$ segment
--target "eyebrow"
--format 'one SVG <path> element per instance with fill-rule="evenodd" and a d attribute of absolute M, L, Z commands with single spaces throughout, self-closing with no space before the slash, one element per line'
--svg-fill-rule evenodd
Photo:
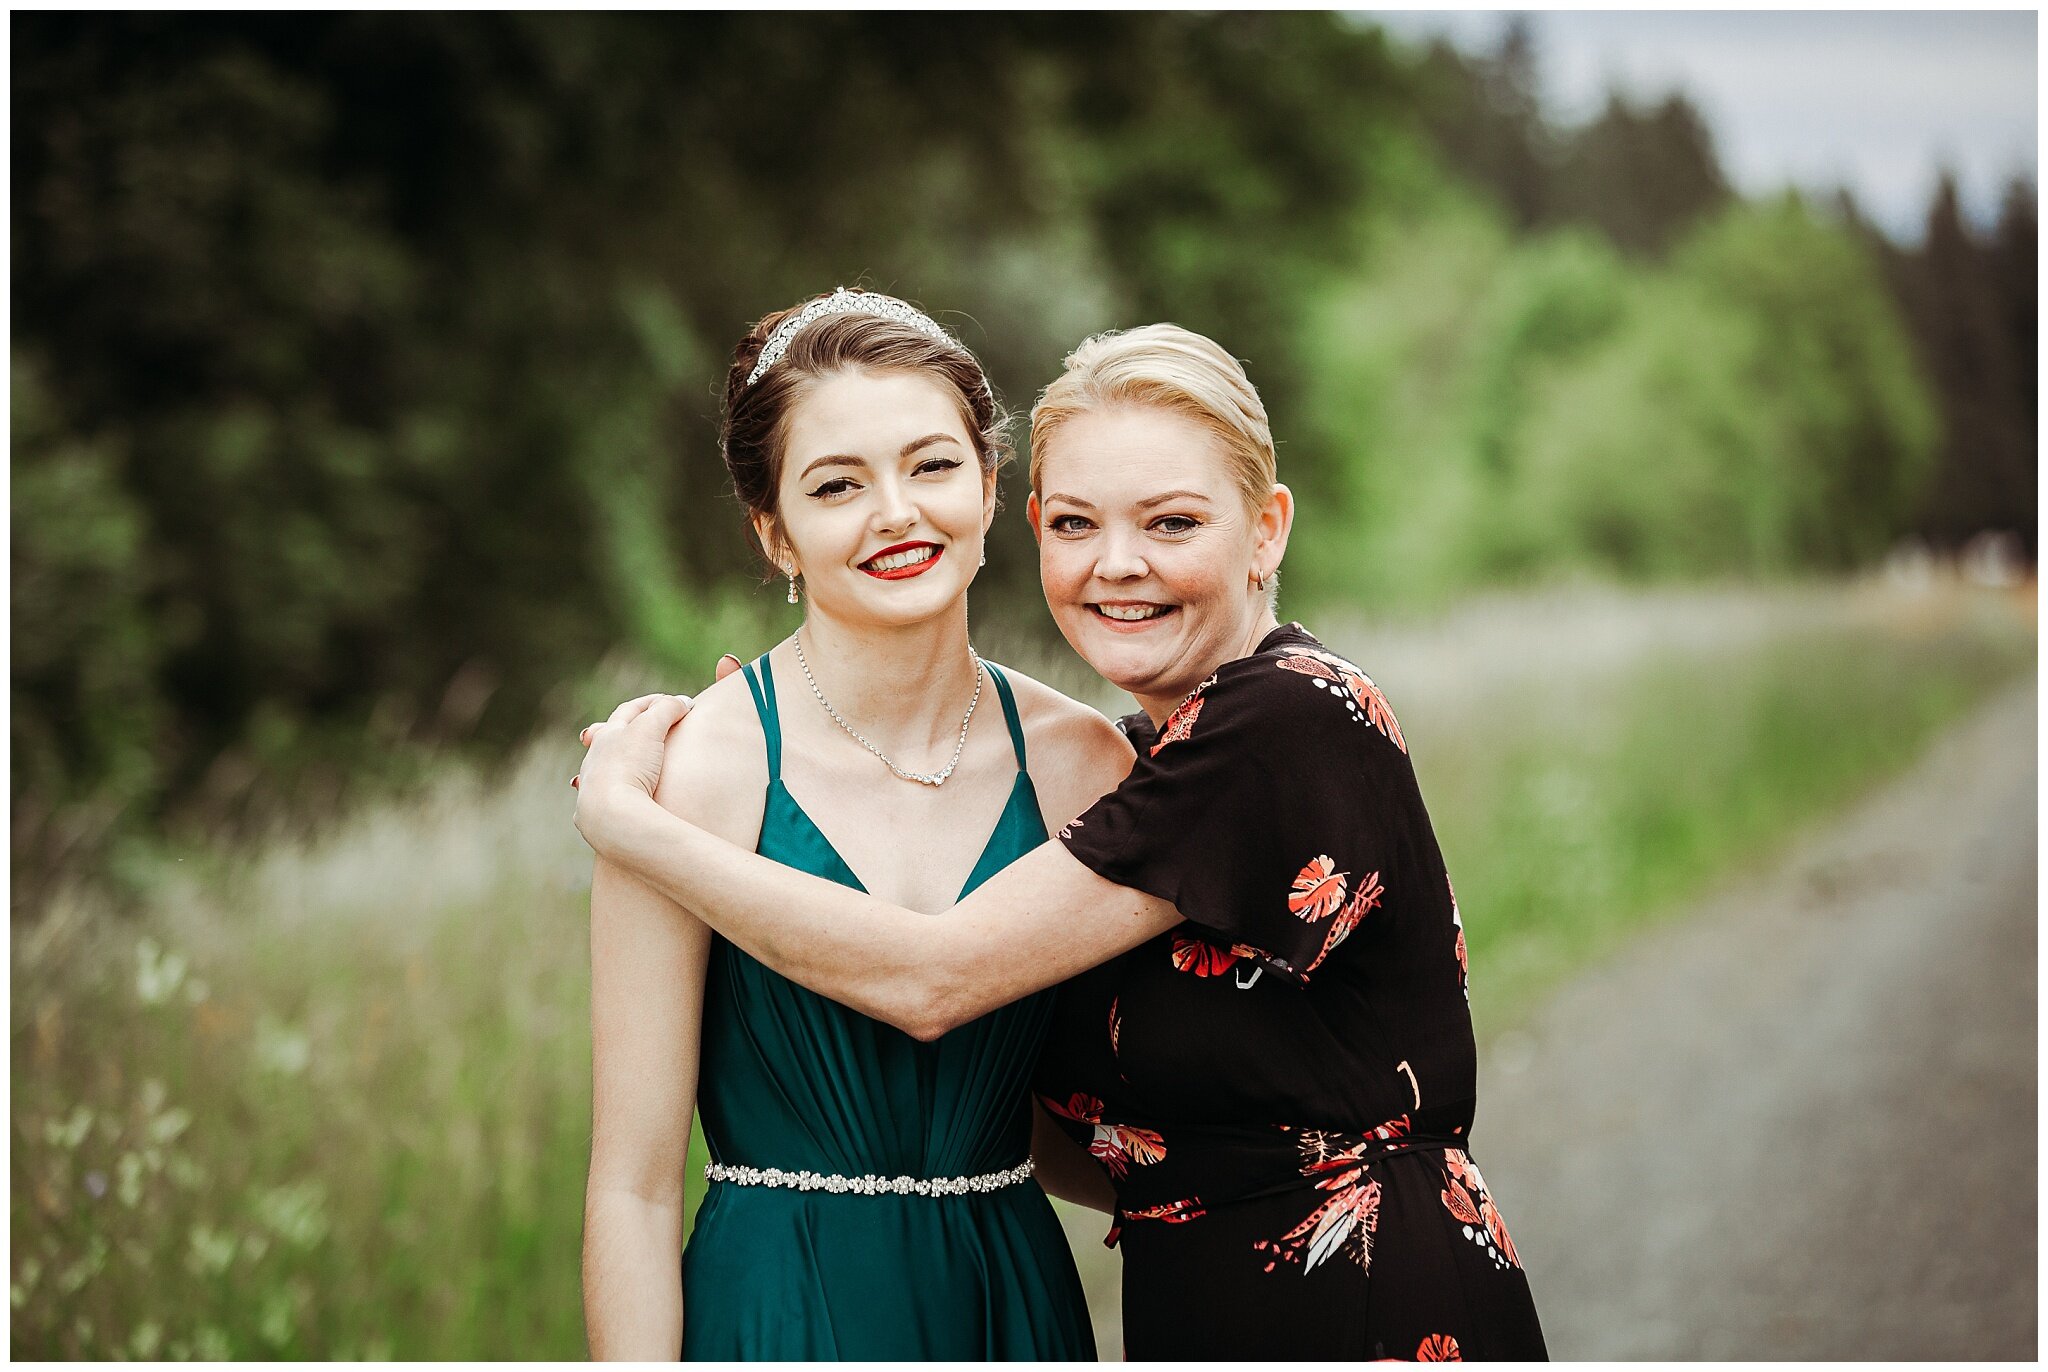
<path fill-rule="evenodd" d="M 1209 497 L 1200 492 L 1182 489 L 1177 489 L 1157 494 L 1135 502 L 1136 508 L 1147 509 L 1179 499 L 1188 499 L 1208 504 Z M 1044 503 L 1049 504 L 1056 501 L 1063 502 L 1083 509 L 1092 510 L 1098 508 L 1092 503 L 1067 493 L 1053 492 L 1045 496 Z"/>
<path fill-rule="evenodd" d="M 800 475 L 799 480 L 806 479 L 817 468 L 835 466 L 864 467 L 869 465 L 864 458 L 850 454 L 832 454 L 818 458 L 807 464 Z M 953 443 L 958 447 L 958 440 L 952 435 L 941 432 L 933 432 L 906 443 L 899 452 L 899 457 L 908 457 L 925 448 L 942 443 Z"/>

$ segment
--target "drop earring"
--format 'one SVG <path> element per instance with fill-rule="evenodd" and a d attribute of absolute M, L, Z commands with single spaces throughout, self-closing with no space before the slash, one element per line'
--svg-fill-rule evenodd
<path fill-rule="evenodd" d="M 792 570 L 787 573 L 788 579 L 788 587 L 787 602 L 792 605 L 799 604 L 799 596 L 796 575 Z"/>

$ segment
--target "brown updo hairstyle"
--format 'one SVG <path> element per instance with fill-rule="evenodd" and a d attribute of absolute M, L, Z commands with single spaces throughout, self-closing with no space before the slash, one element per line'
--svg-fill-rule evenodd
<path fill-rule="evenodd" d="M 721 450 L 737 497 L 750 517 L 748 526 L 758 534 L 760 524 L 779 531 L 778 493 L 790 414 L 818 380 L 844 371 L 889 371 L 921 374 L 943 386 L 955 399 L 985 475 L 997 472 L 1011 454 L 1005 432 L 1009 423 L 975 355 L 955 340 L 934 337 L 908 324 L 868 313 L 832 314 L 816 319 L 796 333 L 781 356 L 750 386 L 747 380 L 772 333 L 784 319 L 823 297 L 823 293 L 762 317 L 736 346 L 726 380 L 720 432 Z M 762 553 L 775 563 L 775 549 L 764 545 Z"/>

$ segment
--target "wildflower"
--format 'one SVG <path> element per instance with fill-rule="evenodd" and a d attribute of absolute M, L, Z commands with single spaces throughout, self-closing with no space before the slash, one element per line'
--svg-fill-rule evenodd
<path fill-rule="evenodd" d="M 292 1305 L 289 1296 L 281 1291 L 273 1291 L 265 1299 L 258 1323 L 259 1334 L 272 1346 L 281 1346 L 288 1342 L 292 1336 L 294 1328 Z"/>
<path fill-rule="evenodd" d="M 187 1256 L 187 1266 L 196 1276 L 216 1275 L 227 1270 L 236 1256 L 238 1241 L 234 1233 L 215 1230 L 202 1223 L 193 1226 L 188 1235 L 189 1249 Z"/>
<path fill-rule="evenodd" d="M 68 1118 L 46 1120 L 44 1132 L 46 1141 L 53 1146 L 68 1150 L 77 1148 L 88 1134 L 94 1121 L 94 1112 L 87 1106 L 81 1104 L 76 1106 Z"/>
<path fill-rule="evenodd" d="M 109 1249 L 107 1242 L 103 1237 L 95 1236 L 90 1241 L 87 1252 L 58 1275 L 57 1283 L 63 1295 L 73 1295 L 104 1268 Z"/>
<path fill-rule="evenodd" d="M 123 1153 L 117 1163 L 117 1196 L 125 1207 L 133 1208 L 142 1200 L 145 1165 L 144 1159 L 135 1152 Z"/>
<path fill-rule="evenodd" d="M 267 1070 L 286 1076 L 295 1076 L 303 1072 L 310 1062 L 310 1042 L 307 1034 L 267 1015 L 258 1022 L 255 1051 L 258 1064 Z"/>
<path fill-rule="evenodd" d="M 145 1005 L 160 1005 L 169 999 L 184 981 L 189 964 L 183 955 L 164 951 L 153 939 L 145 938 L 137 943 L 136 993 Z"/>
<path fill-rule="evenodd" d="M 156 1143 L 168 1143 L 176 1139 L 191 1123 L 192 1116 L 187 1110 L 175 1108 L 153 1119 L 149 1127 L 150 1136 Z"/>
<path fill-rule="evenodd" d="M 145 1321 L 133 1331 L 130 1341 L 130 1349 L 137 1359 L 145 1361 L 152 1360 L 162 1340 L 162 1328 L 153 1321 Z"/>
<path fill-rule="evenodd" d="M 326 1236 L 328 1223 L 324 1213 L 324 1190 L 318 1182 L 310 1181 L 272 1188 L 258 1196 L 257 1205 L 259 1219 L 280 1239 L 297 1247 L 309 1248 Z"/>

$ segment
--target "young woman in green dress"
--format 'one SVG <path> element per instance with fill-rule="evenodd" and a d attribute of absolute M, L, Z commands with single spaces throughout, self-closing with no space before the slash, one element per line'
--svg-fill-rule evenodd
<path fill-rule="evenodd" d="M 591 1352 L 600 1357 L 720 1359 L 1093 1359 L 1093 1336 L 1070 1252 L 1041 1187 L 1105 1211 L 1114 1201 L 1101 1173 L 1030 1105 L 1026 1089 L 1052 1010 L 1047 995 L 1024 998 L 926 1043 L 782 978 L 624 870 L 599 860 L 592 885 L 594 1131 L 586 1204 L 584 1286 Z M 980 660 L 968 644 L 967 595 L 994 512 L 1001 418 L 979 363 L 930 319 L 891 297 L 840 291 L 764 318 L 737 347 L 726 386 L 722 447 L 737 492 L 763 548 L 807 608 L 798 633 L 704 694 L 655 794 L 681 818 L 788 866 L 929 914 L 944 910 L 1084 809 L 1128 770 L 1132 750 L 1104 717 L 1025 677 Z M 713 1177 L 685 1253 L 682 1249 L 684 1164 L 693 1110 L 705 1127 Z"/>

